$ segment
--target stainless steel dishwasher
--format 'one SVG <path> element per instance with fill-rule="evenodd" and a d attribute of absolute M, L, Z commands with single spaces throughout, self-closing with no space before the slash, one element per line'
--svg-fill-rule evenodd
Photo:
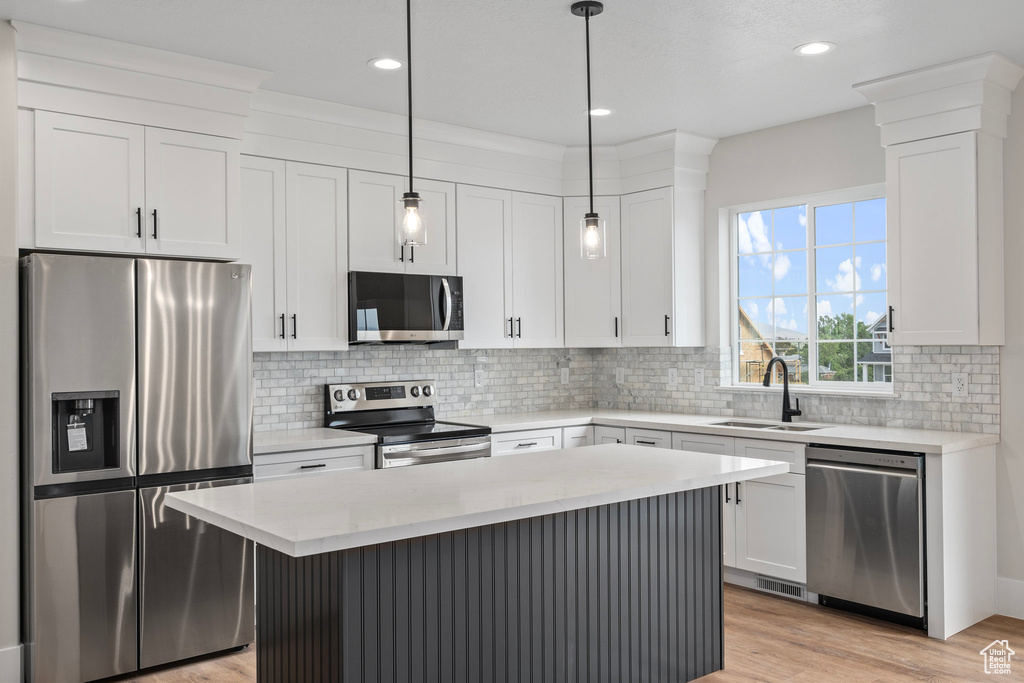
<path fill-rule="evenodd" d="M 807 589 L 819 595 L 819 604 L 844 609 L 923 628 L 927 625 L 925 582 L 924 493 L 924 455 L 915 453 L 845 448 L 811 445 L 806 450 Z"/>

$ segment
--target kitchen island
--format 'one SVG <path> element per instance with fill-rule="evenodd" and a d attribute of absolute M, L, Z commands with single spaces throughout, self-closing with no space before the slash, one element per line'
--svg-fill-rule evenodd
<path fill-rule="evenodd" d="M 722 668 L 722 566 L 720 485 L 788 472 L 789 463 L 613 444 L 389 470 L 362 471 L 169 494 L 167 505 L 257 542 L 257 668 L 259 681 L 490 681 L 689 680 Z"/>

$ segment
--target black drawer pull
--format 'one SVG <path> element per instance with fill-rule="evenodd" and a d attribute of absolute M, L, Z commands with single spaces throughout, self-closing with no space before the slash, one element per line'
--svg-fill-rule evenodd
<path fill-rule="evenodd" d="M 527 443 L 521 443 L 517 444 L 517 448 L 520 447 L 529 447 L 538 445 L 538 443 L 536 442 L 529 442 Z"/>
<path fill-rule="evenodd" d="M 650 441 L 638 439 L 636 439 L 636 443 L 638 444 L 649 445 L 656 445 L 656 441 Z"/>
<path fill-rule="evenodd" d="M 320 464 L 305 465 L 301 465 L 299 469 L 311 469 L 322 468 L 326 467 L 326 463 L 318 463 Z"/>

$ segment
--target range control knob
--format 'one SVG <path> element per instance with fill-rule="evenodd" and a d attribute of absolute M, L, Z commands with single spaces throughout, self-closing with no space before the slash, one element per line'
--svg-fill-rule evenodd
<path fill-rule="evenodd" d="M 415 386 L 414 386 L 410 388 L 410 393 L 413 398 L 417 397 L 420 395 L 420 391 L 419 387 Z"/>
<path fill-rule="evenodd" d="M 424 385 L 422 390 L 424 397 L 430 397 L 434 392 L 432 385 Z"/>
<path fill-rule="evenodd" d="M 354 401 L 360 398 L 360 392 L 355 389 L 349 389 L 347 393 L 348 399 Z"/>
<path fill-rule="evenodd" d="M 344 392 L 340 389 L 335 391 L 333 395 L 335 400 L 339 402 L 344 401 L 345 397 Z"/>

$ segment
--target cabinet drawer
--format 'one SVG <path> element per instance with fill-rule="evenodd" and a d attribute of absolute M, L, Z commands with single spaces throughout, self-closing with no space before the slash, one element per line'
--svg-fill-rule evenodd
<path fill-rule="evenodd" d="M 586 426 L 568 427 L 562 429 L 562 448 L 573 448 L 594 445 L 594 427 L 590 425 L 584 425 Z"/>
<path fill-rule="evenodd" d="M 626 428 L 626 441 L 628 444 L 669 449 L 672 443 L 672 433 L 667 431 Z"/>
<path fill-rule="evenodd" d="M 319 474 L 343 470 L 372 468 L 372 446 L 356 448 L 319 449 L 259 455 L 254 457 L 254 478 L 258 481 Z"/>
<path fill-rule="evenodd" d="M 672 433 L 672 448 L 676 450 L 710 453 L 722 455 L 733 455 L 735 448 L 735 438 L 701 434 L 679 433 Z"/>
<path fill-rule="evenodd" d="M 625 428 L 617 427 L 595 426 L 595 444 L 618 443 L 625 443 L 626 437 L 626 432 Z"/>
<path fill-rule="evenodd" d="M 549 450 L 562 448 L 562 429 L 548 429 L 546 430 L 533 430 L 492 435 L 492 456 L 498 456 L 524 452 Z"/>
<path fill-rule="evenodd" d="M 790 462 L 793 466 L 790 473 L 799 474 L 804 474 L 805 468 L 805 444 L 749 439 L 735 439 L 735 456 Z"/>

